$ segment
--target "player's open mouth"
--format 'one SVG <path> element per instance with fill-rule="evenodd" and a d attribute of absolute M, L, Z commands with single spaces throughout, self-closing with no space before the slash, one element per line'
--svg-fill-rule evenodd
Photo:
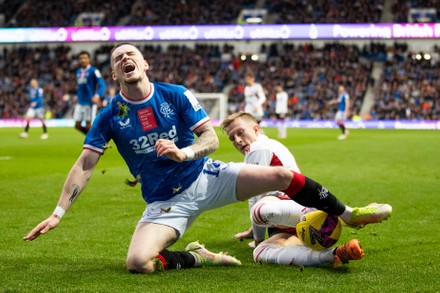
<path fill-rule="evenodd" d="M 123 68 L 124 73 L 129 73 L 135 70 L 135 66 L 132 64 L 126 64 Z"/>

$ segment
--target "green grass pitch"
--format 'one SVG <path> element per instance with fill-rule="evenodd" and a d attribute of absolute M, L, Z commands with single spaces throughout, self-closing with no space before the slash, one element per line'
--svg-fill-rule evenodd
<path fill-rule="evenodd" d="M 361 261 L 353 261 L 334 270 L 328 267 L 295 267 L 253 263 L 251 250 L 246 243 L 235 240 L 233 234 L 249 227 L 249 220 L 247 201 L 204 213 L 171 249 L 181 251 L 190 241 L 199 240 L 213 251 L 226 251 L 243 261 L 243 267 L 209 267 L 186 270 L 178 270 L 150 275 L 132 275 L 125 270 L 125 258 L 132 232 L 145 207 L 138 187 L 132 188 L 124 184 L 125 179 L 132 179 L 116 148 L 109 149 L 101 159 L 88 186 L 63 219 L 58 228 L 32 242 L 23 242 L 22 237 L 53 211 L 66 176 L 82 149 L 83 135 L 71 128 L 51 128 L 49 140 L 40 141 L 41 128 L 31 128 L 29 139 L 19 140 L 18 135 L 21 129 L 0 129 L 0 225 L 1 229 L 0 254 L 0 292 L 220 292 L 440 292 L 440 258 L 439 246 L 440 216 L 439 207 L 440 173 L 440 131 L 390 130 L 353 130 L 346 141 L 337 141 L 338 129 L 289 129 L 285 144 L 291 149 L 303 173 L 324 185 L 349 206 L 365 205 L 371 202 L 387 202 L 393 206 L 393 214 L 388 221 L 359 230 L 344 228 L 339 244 L 353 238 L 360 239 L 366 255 Z M 211 157 L 225 161 L 242 161 L 242 157 L 219 130 L 220 148 Z M 265 129 L 267 136 L 276 137 L 276 129 Z"/>

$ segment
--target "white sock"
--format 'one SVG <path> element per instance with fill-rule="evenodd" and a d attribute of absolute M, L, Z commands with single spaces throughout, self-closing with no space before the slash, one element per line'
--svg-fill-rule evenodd
<path fill-rule="evenodd" d="M 254 262 L 263 262 L 276 264 L 304 266 L 316 266 L 325 264 L 333 262 L 334 258 L 333 249 L 318 251 L 313 250 L 305 246 L 279 246 L 272 244 L 261 244 L 253 251 Z"/>
<path fill-rule="evenodd" d="M 201 256 L 198 254 L 194 252 L 190 251 L 188 252 L 193 255 L 195 260 L 194 268 L 195 267 L 201 267 Z"/>
<path fill-rule="evenodd" d="M 354 209 L 348 206 L 346 206 L 346 208 L 344 212 L 339 216 L 342 220 L 346 222 L 350 220 L 351 219 L 351 215 L 353 210 Z"/>
<path fill-rule="evenodd" d="M 287 200 L 281 200 L 279 201 L 270 201 L 259 203 L 253 206 L 251 212 L 251 216 L 252 222 L 259 226 L 268 227 L 272 227 L 278 225 L 286 226 L 291 227 L 295 227 L 298 222 L 300 217 L 306 213 L 316 209 L 307 208 L 293 201 Z"/>

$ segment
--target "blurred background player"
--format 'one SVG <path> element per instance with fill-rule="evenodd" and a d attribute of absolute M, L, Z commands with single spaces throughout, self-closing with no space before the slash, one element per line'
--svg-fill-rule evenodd
<path fill-rule="evenodd" d="M 110 87 L 108 90 L 108 96 L 107 94 L 102 102 L 102 108 L 104 108 L 112 101 L 116 94 L 116 89 L 114 87 Z"/>
<path fill-rule="evenodd" d="M 336 104 L 336 102 L 338 106 L 337 111 L 335 118 L 335 121 L 343 133 L 337 137 L 340 140 L 346 139 L 349 133 L 348 129 L 346 129 L 345 125 L 345 121 L 349 116 L 349 96 L 345 89 L 344 85 L 339 85 L 338 90 L 338 98 L 333 100 L 329 101 L 328 105 Z"/>
<path fill-rule="evenodd" d="M 257 246 L 253 252 L 253 258 L 256 263 L 262 262 L 287 265 L 306 266 L 316 266 L 332 264 L 334 269 L 341 263 L 347 263 L 351 260 L 356 260 L 361 259 L 364 255 L 359 240 L 353 239 L 346 243 L 335 248 L 331 248 L 320 251 L 314 250 L 304 245 L 297 236 L 295 227 L 301 217 L 305 214 L 316 209 L 311 208 L 307 208 L 293 201 L 274 196 L 266 196 L 257 202 L 251 211 L 251 218 L 254 225 L 258 225 L 262 227 L 268 227 L 269 238 Z"/>
<path fill-rule="evenodd" d="M 244 111 L 249 113 L 253 115 L 259 124 L 263 118 L 264 114 L 263 106 L 266 101 L 266 96 L 264 92 L 263 88 L 260 84 L 255 81 L 255 75 L 251 72 L 247 72 L 245 76 L 245 81 L 246 85 L 244 89 L 244 99 L 245 97 Z"/>
<path fill-rule="evenodd" d="M 299 168 L 293 155 L 284 145 L 277 141 L 269 138 L 260 132 L 260 128 L 255 118 L 247 112 L 238 112 L 228 116 L 221 124 L 222 131 L 225 131 L 235 148 L 245 156 L 244 160 L 246 164 L 252 164 L 262 166 L 282 166 L 300 174 Z M 383 215 L 385 220 L 390 216 L 392 209 L 390 205 L 386 204 L 371 204 L 363 208 L 352 208 L 348 206 L 344 206 L 345 210 L 339 217 L 346 222 L 364 213 L 377 212 Z M 252 224 L 252 229 L 236 234 L 234 237 L 240 240 L 247 238 L 253 238 L 254 242 L 249 245 L 254 248 L 265 239 L 265 229 Z M 249 207 L 251 211 L 257 201 L 266 196 L 278 194 L 278 191 L 274 192 L 269 192 L 255 196 L 249 199 Z M 328 191 L 325 187 L 320 192 L 324 196 Z"/>
<path fill-rule="evenodd" d="M 30 103 L 25 116 L 26 121 L 26 125 L 24 131 L 20 134 L 20 138 L 27 138 L 30 125 L 30 119 L 38 118 L 42 123 L 43 133 L 40 137 L 43 141 L 48 138 L 47 128 L 44 120 L 45 114 L 43 100 L 44 91 L 39 85 L 37 79 L 31 79 L 30 84 L 29 95 L 30 99 Z"/>
<path fill-rule="evenodd" d="M 104 79 L 103 79 L 99 70 L 91 65 L 90 54 L 85 51 L 81 51 L 78 56 L 80 67 L 76 70 L 77 84 L 77 102 L 74 111 L 75 128 L 86 134 L 90 128 L 92 122 L 101 103 L 101 98 L 105 94 L 106 86 Z M 85 122 L 85 126 L 82 125 L 83 121 Z"/>
<path fill-rule="evenodd" d="M 276 100 L 275 111 L 278 121 L 277 120 L 278 137 L 279 139 L 283 139 L 287 137 L 287 132 L 285 124 L 285 118 L 288 111 L 288 96 L 287 92 L 285 92 L 283 87 L 282 84 L 278 84 L 276 88 Z"/>

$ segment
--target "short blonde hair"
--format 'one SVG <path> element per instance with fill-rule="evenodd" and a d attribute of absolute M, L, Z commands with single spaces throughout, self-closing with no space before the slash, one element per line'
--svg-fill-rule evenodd
<path fill-rule="evenodd" d="M 238 119 L 242 119 L 250 122 L 255 123 L 255 125 L 258 125 L 258 123 L 255 117 L 249 113 L 241 111 L 242 112 L 237 112 L 230 115 L 224 119 L 220 126 L 223 131 L 231 124 Z"/>

